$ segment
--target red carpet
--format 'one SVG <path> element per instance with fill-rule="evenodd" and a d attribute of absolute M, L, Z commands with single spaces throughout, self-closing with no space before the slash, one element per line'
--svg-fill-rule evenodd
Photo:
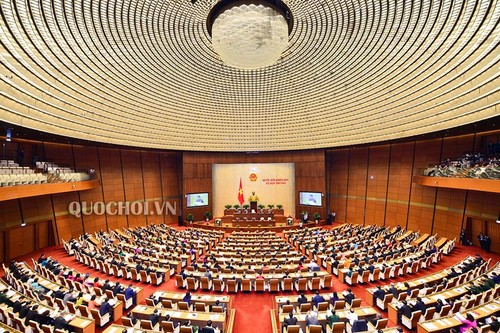
<path fill-rule="evenodd" d="M 245 294 L 239 293 L 234 295 L 233 306 L 236 310 L 234 333 L 251 333 L 255 332 L 264 333 L 271 333 L 271 325 L 270 310 L 273 306 L 274 297 L 280 294 L 274 294 L 266 293 L 258 294 L 254 292 Z M 395 281 L 407 280 L 424 276 L 443 269 L 454 264 L 463 258 L 468 255 L 480 254 L 485 258 L 493 257 L 493 264 L 500 259 L 500 255 L 496 254 L 488 254 L 476 247 L 467 247 L 458 245 L 449 256 L 444 256 L 441 262 L 434 265 L 429 269 L 422 270 L 418 273 L 414 275 L 407 275 L 402 278 L 394 279 L 383 282 L 385 284 Z M 98 276 L 104 279 L 108 279 L 126 284 L 130 283 L 130 281 L 122 278 L 118 279 L 104 275 L 76 261 L 73 257 L 68 257 L 61 245 L 60 247 L 52 246 L 35 253 L 18 258 L 19 261 L 25 261 L 31 264 L 30 257 L 36 259 L 42 253 L 56 258 L 64 265 L 69 266 L 82 273 L 88 272 L 93 276 Z M 155 287 L 147 284 L 135 283 L 144 289 L 146 296 L 152 293 L 158 289 L 165 290 L 180 291 L 175 286 L 175 280 L 172 279 L 158 287 Z M 357 297 L 361 298 L 365 305 L 365 288 L 376 286 L 376 283 L 370 283 L 365 285 L 356 285 L 351 288 Z M 349 287 L 334 277 L 333 282 L 334 287 L 326 292 L 335 290 L 341 292 Z M 390 327 L 397 324 L 389 322 Z M 296 291 L 292 294 L 299 294 Z M 385 317 L 388 315 L 381 313 Z M 98 333 L 102 331 L 98 329 Z"/>

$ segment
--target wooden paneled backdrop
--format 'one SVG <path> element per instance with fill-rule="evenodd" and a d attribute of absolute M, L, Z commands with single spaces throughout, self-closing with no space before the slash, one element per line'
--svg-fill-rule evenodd
<path fill-rule="evenodd" d="M 453 238 L 458 236 L 462 227 L 465 228 L 468 217 L 490 222 L 488 232 L 492 235 L 499 235 L 500 225 L 495 223 L 500 213 L 500 194 L 420 186 L 412 182 L 413 175 L 422 175 L 423 170 L 429 165 L 448 158 L 460 157 L 465 152 L 479 152 L 485 141 L 472 134 L 455 137 L 448 137 L 440 139 L 355 148 L 329 150 L 326 157 L 327 163 L 328 191 L 331 195 L 330 210 L 336 212 L 337 221 L 346 222 L 385 225 L 400 225 L 406 228 Z M 495 241 L 500 243 L 500 237 Z"/>
<path fill-rule="evenodd" d="M 17 150 L 24 149 L 24 162 L 29 163 L 36 156 L 39 161 L 52 161 L 79 170 L 94 169 L 102 185 L 97 188 L 86 191 L 47 195 L 0 202 L 0 259 L 4 260 L 40 249 L 48 245 L 58 244 L 61 239 L 68 240 L 85 232 L 92 233 L 96 231 L 131 226 L 164 223 L 177 223 L 177 215 L 166 214 L 162 215 L 104 215 L 93 214 L 76 217 L 70 214 L 68 209 L 71 202 L 128 202 L 138 201 L 142 202 L 167 201 L 175 205 L 179 211 L 181 207 L 180 198 L 181 185 L 178 173 L 183 154 L 176 152 L 150 151 L 146 150 L 104 148 L 95 146 L 76 146 L 68 144 L 40 143 L 24 141 L 7 142 L 6 148 L 11 150 L 10 157 L 17 156 Z M 23 219 L 27 223 L 27 227 L 19 227 Z"/>
<path fill-rule="evenodd" d="M 271 153 L 267 152 L 246 154 L 244 153 L 219 153 L 185 152 L 183 155 L 183 188 L 184 194 L 196 192 L 208 192 L 210 200 L 208 207 L 193 208 L 187 209 L 185 199 L 183 208 L 185 217 L 189 212 L 193 214 L 196 220 L 203 220 L 205 211 L 212 212 L 212 164 L 219 164 L 246 163 L 295 163 L 295 193 L 296 217 L 299 217 L 300 211 L 308 211 L 311 217 L 314 212 L 319 212 L 321 216 L 325 216 L 326 210 L 326 204 L 321 207 L 300 206 L 298 195 L 299 191 L 310 191 L 326 193 L 325 172 L 325 154 L 324 150 L 309 150 L 311 151 L 287 152 L 275 152 Z M 235 193 L 235 202 L 237 197 L 237 193 Z"/>
<path fill-rule="evenodd" d="M 423 169 L 444 159 L 461 156 L 463 152 L 477 152 L 482 150 L 492 136 L 499 142 L 500 130 L 480 136 L 473 134 L 429 140 L 337 149 L 247 154 L 241 153 L 174 152 L 121 148 L 104 148 L 94 144 L 86 146 L 17 140 L 6 142 L 4 157 L 15 157 L 23 150 L 25 164 L 35 159 L 52 161 L 78 169 L 94 168 L 101 183 L 100 187 L 86 191 L 41 196 L 0 202 L 0 260 L 4 261 L 87 232 L 156 223 L 177 223 L 177 215 L 84 215 L 78 219 L 68 213 L 69 202 L 169 201 L 175 203 L 184 220 L 189 212 L 198 220 L 203 219 L 205 211 L 214 211 L 212 206 L 187 210 L 183 196 L 187 193 L 206 192 L 212 197 L 212 164 L 233 163 L 295 163 L 295 193 L 297 218 L 302 209 L 311 213 L 317 211 L 324 217 L 327 212 L 336 211 L 336 221 L 394 226 L 398 224 L 407 228 L 453 238 L 458 236 L 461 228 L 470 225 L 469 229 L 487 231 L 492 237 L 493 243 L 500 244 L 500 225 L 493 222 L 499 217 L 500 195 L 473 191 L 425 187 L 412 183 L 412 176 L 422 174 Z M 298 191 L 314 191 L 326 193 L 323 208 L 299 206 Z M 22 220 L 27 223 L 27 227 L 19 227 Z"/>

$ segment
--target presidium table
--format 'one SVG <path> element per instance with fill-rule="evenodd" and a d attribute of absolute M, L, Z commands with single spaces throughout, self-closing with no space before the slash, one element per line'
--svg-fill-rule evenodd
<path fill-rule="evenodd" d="M 256 227 L 260 225 L 263 227 L 268 226 L 286 226 L 286 219 L 283 209 L 225 209 L 223 218 L 221 216 L 221 222 L 223 226 L 234 227 L 249 227 L 247 226 Z"/>

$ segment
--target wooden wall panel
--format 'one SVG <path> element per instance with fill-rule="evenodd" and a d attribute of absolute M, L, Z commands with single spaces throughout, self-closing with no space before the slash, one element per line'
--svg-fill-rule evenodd
<path fill-rule="evenodd" d="M 5 232 L 5 236 L 6 258 L 14 258 L 22 255 L 28 253 L 35 251 L 35 225 L 28 225 L 22 229 L 21 233 L 19 229 L 10 229 Z"/>
<path fill-rule="evenodd" d="M 122 155 L 120 149 L 102 148 L 95 146 L 82 146 L 36 142 L 21 141 L 10 145 L 9 153 L 15 155 L 19 149 L 24 149 L 26 161 L 31 161 L 35 155 L 42 161 L 52 161 L 62 166 L 86 170 L 93 168 L 96 175 L 100 180 L 101 186 L 92 190 L 62 194 L 44 195 L 0 202 L 0 233 L 9 229 L 24 232 L 25 228 L 20 227 L 22 219 L 19 203 L 20 201 L 24 219 L 28 226 L 35 224 L 35 232 L 33 236 L 33 244 L 16 250 L 11 253 L 17 255 L 23 251 L 60 242 L 60 238 L 67 240 L 86 232 L 91 232 L 128 226 L 128 217 L 132 225 L 144 225 L 148 223 L 176 223 L 178 215 L 154 216 L 148 216 L 148 222 L 144 214 L 137 216 L 121 214 L 93 214 L 76 217 L 69 214 L 68 207 L 71 202 L 84 203 L 138 201 L 142 203 L 146 200 L 168 201 L 180 210 L 180 164 L 182 153 L 174 152 L 144 151 L 123 149 Z M 0 257 L 8 259 L 3 251 L 3 245 L 0 250 Z"/>
<path fill-rule="evenodd" d="M 125 150 L 121 150 L 123 174 L 125 189 L 125 193 L 126 201 L 130 203 L 137 202 L 144 203 L 144 194 L 143 179 L 141 161 L 141 151 Z M 132 226 L 147 225 L 146 216 L 143 214 L 132 214 L 132 213 L 127 216 L 128 226 Z"/>
<path fill-rule="evenodd" d="M 430 233 L 432 230 L 432 226 L 434 215 L 434 208 L 436 197 L 436 189 L 424 187 L 412 183 L 409 214 L 407 228 L 415 231 L 420 230 L 421 232 Z M 415 151 L 413 167 L 413 173 L 417 172 L 417 169 L 424 168 L 429 164 L 440 160 L 441 146 L 441 140 L 431 140 L 427 141 L 416 142 Z"/>
<path fill-rule="evenodd" d="M 455 159 L 461 157 L 465 153 L 472 152 L 474 149 L 474 133 L 469 135 L 465 135 L 456 137 L 450 137 L 444 138 L 443 143 L 442 156 L 442 160 L 448 159 Z"/>
<path fill-rule="evenodd" d="M 115 202 L 113 203 L 125 202 L 125 196 L 123 178 L 121 166 L 120 151 L 121 150 L 108 148 L 99 148 L 100 173 L 96 173 L 100 176 L 103 195 L 103 199 L 106 203 Z M 113 230 L 119 228 L 127 227 L 127 217 L 122 214 L 118 214 L 114 207 L 112 213 L 106 215 L 107 225 L 110 230 Z"/>
<path fill-rule="evenodd" d="M 330 210 L 336 213 L 336 221 L 346 222 L 347 193 L 349 169 L 348 165 L 349 157 L 349 149 L 341 149 L 329 152 L 330 156 L 329 163 L 326 170 L 331 174 L 329 175 L 330 181 Z"/>
<path fill-rule="evenodd" d="M 4 231 L 0 231 L 0 262 L 7 262 L 7 261 L 12 258 L 6 257 L 5 248 L 5 238 L 6 232 Z"/>
<path fill-rule="evenodd" d="M 159 152 L 142 151 L 142 161 L 144 185 L 145 197 L 149 207 L 149 211 L 153 213 L 146 216 L 148 224 L 157 224 L 164 223 L 163 215 L 159 212 L 155 211 L 163 204 L 161 178 Z M 156 204 L 159 207 L 155 207 L 155 202 Z"/>
<path fill-rule="evenodd" d="M 385 225 L 391 226 L 395 226 L 399 225 L 405 227 L 407 223 L 408 217 L 409 203 L 412 174 L 412 164 L 414 152 L 414 142 L 398 144 L 391 145 L 391 156 L 389 166 L 389 173 L 387 199 L 387 205 L 385 221 Z"/>
<path fill-rule="evenodd" d="M 182 171 L 179 161 L 181 161 L 179 154 L 160 153 L 161 178 L 162 192 L 164 202 L 170 202 L 172 206 L 176 208 L 176 214 L 178 215 L 182 215 L 182 200 L 181 196 L 182 186 L 182 177 L 180 176 Z M 169 224 L 173 224 L 177 223 L 177 216 L 168 213 L 165 217 L 165 223 Z"/>
<path fill-rule="evenodd" d="M 468 191 L 467 200 L 466 210 L 465 215 L 468 216 L 477 217 L 481 218 L 485 220 L 492 220 L 496 221 L 500 216 L 500 194 L 487 193 L 483 192 L 472 191 Z"/>
<path fill-rule="evenodd" d="M 466 191 L 450 189 L 439 189 L 436 202 L 436 207 L 432 232 L 433 234 L 437 233 L 439 236 L 443 236 L 452 239 L 458 235 L 459 235 L 462 227 L 462 221 L 464 209 L 464 205 L 466 198 Z"/>
<path fill-rule="evenodd" d="M 348 187 L 347 210 L 347 222 L 354 223 L 363 224 L 365 220 L 365 211 L 366 193 L 367 179 L 368 157 L 369 150 L 367 147 L 351 149 L 350 153 Z"/>
<path fill-rule="evenodd" d="M 82 224 L 82 218 L 71 215 L 68 210 L 69 204 L 72 202 L 79 202 L 78 192 L 72 192 L 70 193 L 56 194 L 52 196 L 54 211 L 56 218 L 56 226 L 59 239 L 63 239 L 67 241 L 72 238 L 75 238 L 84 233 L 84 230 Z"/>
<path fill-rule="evenodd" d="M 47 161 L 56 163 L 57 165 L 66 166 L 70 167 L 70 168 L 74 169 L 74 160 L 73 155 L 72 146 L 68 144 L 62 144 L 50 143 L 44 142 L 43 147 L 43 159 L 41 156 L 40 161 Z"/>
<path fill-rule="evenodd" d="M 99 158 L 98 154 L 97 147 L 74 146 L 73 151 L 74 151 L 75 169 L 78 170 L 87 171 L 94 168 L 96 175 L 100 174 Z M 107 230 L 106 215 L 94 210 L 91 214 L 85 215 L 83 217 L 84 228 L 87 233 L 93 233 L 100 230 Z M 80 201 L 87 204 L 90 208 L 93 203 L 104 203 L 102 187 L 100 186 L 93 189 L 80 192 Z"/>
<path fill-rule="evenodd" d="M 383 146 L 371 147 L 369 153 L 369 161 L 367 183 L 366 205 L 365 218 L 365 224 L 370 224 L 383 225 L 385 220 L 385 213 L 387 190 L 388 174 L 390 151 L 390 146 L 388 145 Z"/>
<path fill-rule="evenodd" d="M 41 222 L 36 224 L 35 226 L 36 243 L 35 249 L 38 250 L 53 244 L 53 238 L 51 232 L 51 221 L 44 221 L 46 222 Z"/>
<path fill-rule="evenodd" d="M 2 229 L 5 229 L 18 226 L 22 223 L 21 214 L 19 206 L 18 200 L 9 200 L 7 201 L 0 201 L 0 224 L 2 227 Z"/>
<path fill-rule="evenodd" d="M 489 236 L 491 239 L 491 246 L 490 250 L 496 253 L 500 253 L 500 224 L 495 222 L 497 221 L 495 220 L 490 220 L 486 222 L 486 231 Z"/>

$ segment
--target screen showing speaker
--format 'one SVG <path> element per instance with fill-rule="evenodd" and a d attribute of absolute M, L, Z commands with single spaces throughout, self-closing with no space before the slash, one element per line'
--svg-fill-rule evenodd
<path fill-rule="evenodd" d="M 322 206 L 322 193 L 320 192 L 299 192 L 299 203 L 300 205 L 311 206 Z"/>
<path fill-rule="evenodd" d="M 208 206 L 209 202 L 208 192 L 203 192 L 205 193 L 191 193 L 186 195 L 187 208 L 191 208 L 196 207 Z"/>

